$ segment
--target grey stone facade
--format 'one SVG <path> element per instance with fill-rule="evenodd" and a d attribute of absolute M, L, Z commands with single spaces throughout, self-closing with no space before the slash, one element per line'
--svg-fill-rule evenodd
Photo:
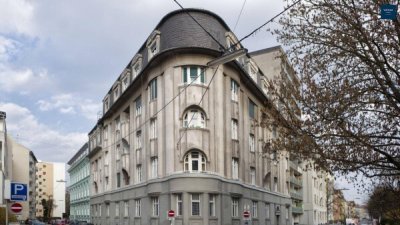
<path fill-rule="evenodd" d="M 186 11 L 174 11 L 164 17 L 115 82 L 103 100 L 104 110 L 103 116 L 89 134 L 89 152 L 91 176 L 91 220 L 95 225 L 116 224 L 140 224 L 147 225 L 168 224 L 167 210 L 175 210 L 174 224 L 214 224 L 223 225 L 244 223 L 243 211 L 251 211 L 251 224 L 292 224 L 291 200 L 287 175 L 289 168 L 288 156 L 283 152 L 273 158 L 267 145 L 274 136 L 270 126 L 262 127 L 260 122 L 270 104 L 262 85 L 264 75 L 254 62 L 246 57 L 212 68 L 206 67 L 208 62 L 222 55 L 223 49 L 188 16 L 187 11 L 194 17 L 226 48 L 237 40 L 222 19 L 210 12 L 203 10 L 191 9 Z"/>

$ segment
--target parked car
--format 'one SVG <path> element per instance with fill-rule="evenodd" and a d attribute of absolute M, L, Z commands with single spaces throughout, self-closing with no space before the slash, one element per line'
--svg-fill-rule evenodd
<path fill-rule="evenodd" d="M 45 225 L 45 223 L 40 221 L 36 219 L 32 219 L 34 220 L 31 220 L 31 225 Z"/>
<path fill-rule="evenodd" d="M 67 223 L 68 222 L 64 219 L 57 219 L 55 224 L 58 225 L 66 225 Z"/>

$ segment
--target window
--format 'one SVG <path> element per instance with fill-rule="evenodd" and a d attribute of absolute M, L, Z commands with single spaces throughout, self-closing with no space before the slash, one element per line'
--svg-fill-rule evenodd
<path fill-rule="evenodd" d="M 133 67 L 132 72 L 132 78 L 134 78 L 139 75 L 141 68 L 141 67 L 140 63 L 136 63 Z"/>
<path fill-rule="evenodd" d="M 104 112 L 105 112 L 109 109 L 110 105 L 109 102 L 110 104 L 109 100 L 108 95 L 104 100 L 103 102 L 104 106 Z"/>
<path fill-rule="evenodd" d="M 142 147 L 141 132 L 142 131 L 138 131 L 136 134 L 136 149 L 141 149 Z"/>
<path fill-rule="evenodd" d="M 197 109 L 190 109 L 184 114 L 183 127 L 188 128 L 186 127 L 195 128 L 205 128 L 205 114 L 201 111 Z"/>
<path fill-rule="evenodd" d="M 109 217 L 110 215 L 110 204 L 108 203 L 106 203 L 106 217 Z"/>
<path fill-rule="evenodd" d="M 150 122 L 150 139 L 154 139 L 157 138 L 157 118 L 153 118 L 155 119 L 151 119 Z"/>
<path fill-rule="evenodd" d="M 114 103 L 118 98 L 120 93 L 119 90 L 118 83 L 117 85 L 114 89 L 113 91 L 114 95 Z"/>
<path fill-rule="evenodd" d="M 183 83 L 187 84 L 195 83 L 199 84 L 203 84 L 205 83 L 204 68 L 197 66 L 189 66 L 181 68 L 183 69 Z"/>
<path fill-rule="evenodd" d="M 152 216 L 159 216 L 159 198 L 157 197 L 151 197 L 152 205 Z"/>
<path fill-rule="evenodd" d="M 184 167 L 185 171 L 196 172 L 205 171 L 206 169 L 206 159 L 204 155 L 200 152 L 196 151 L 192 151 L 185 156 L 184 163 Z"/>
<path fill-rule="evenodd" d="M 114 203 L 116 204 L 115 207 L 115 216 L 118 217 L 120 215 L 119 210 L 119 202 Z"/>
<path fill-rule="evenodd" d="M 231 100 L 236 101 L 237 103 L 239 96 L 239 88 L 238 84 L 235 80 L 231 79 Z"/>
<path fill-rule="evenodd" d="M 137 54 L 132 60 L 131 66 L 132 65 L 131 69 L 132 73 L 132 80 L 134 80 L 134 78 L 138 76 L 141 70 L 142 60 L 142 56 L 141 54 Z"/>
<path fill-rule="evenodd" d="M 256 171 L 254 167 L 251 167 L 250 170 L 250 176 L 251 184 L 254 185 L 256 184 Z"/>
<path fill-rule="evenodd" d="M 258 203 L 257 201 L 253 201 L 252 204 L 252 218 L 257 218 L 258 212 Z"/>
<path fill-rule="evenodd" d="M 232 198 L 232 217 L 238 217 L 239 215 L 239 199 L 237 198 Z"/>
<path fill-rule="evenodd" d="M 141 201 L 140 199 L 136 199 L 135 202 L 135 215 L 136 217 L 140 217 L 141 215 Z"/>
<path fill-rule="evenodd" d="M 200 194 L 191 194 L 191 215 L 194 216 L 200 216 Z"/>
<path fill-rule="evenodd" d="M 255 114 L 256 106 L 254 102 L 249 99 L 249 117 L 253 119 L 255 119 Z"/>
<path fill-rule="evenodd" d="M 265 203 L 265 213 L 266 219 L 270 219 L 270 204 L 269 203 Z"/>
<path fill-rule="evenodd" d="M 121 177 L 119 171 L 117 174 L 117 178 L 116 176 L 117 180 L 117 188 L 121 187 Z"/>
<path fill-rule="evenodd" d="M 285 217 L 287 221 L 289 218 L 289 207 L 286 207 Z"/>
<path fill-rule="evenodd" d="M 137 183 L 143 182 L 142 181 L 142 168 L 140 164 L 136 166 L 136 175 Z"/>
<path fill-rule="evenodd" d="M 128 201 L 124 201 L 124 217 L 128 217 L 129 215 L 129 202 Z"/>
<path fill-rule="evenodd" d="M 238 162 L 239 164 L 238 158 L 232 158 L 232 178 L 234 179 L 238 179 L 239 169 L 239 167 Z"/>
<path fill-rule="evenodd" d="M 154 78 L 154 79 L 150 81 L 149 86 L 149 91 L 150 101 L 155 100 L 157 97 L 157 78 Z"/>
<path fill-rule="evenodd" d="M 148 50 L 148 60 L 149 60 L 160 51 L 160 33 L 158 30 L 154 30 L 150 36 L 149 37 L 147 43 L 146 41 L 146 46 Z"/>
<path fill-rule="evenodd" d="M 176 210 L 177 216 L 182 216 L 183 214 L 183 205 L 182 194 L 176 194 L 176 199 L 177 207 L 176 205 L 177 209 Z"/>
<path fill-rule="evenodd" d="M 249 148 L 250 152 L 255 152 L 255 138 L 253 134 L 250 134 L 249 137 Z"/>
<path fill-rule="evenodd" d="M 209 197 L 209 216 L 216 216 L 215 209 L 216 199 L 216 195 L 214 194 L 210 194 Z"/>
<path fill-rule="evenodd" d="M 123 78 L 122 81 L 122 91 L 125 91 L 129 85 L 129 75 L 131 74 L 127 73 L 126 74 Z"/>
<path fill-rule="evenodd" d="M 277 192 L 278 190 L 278 178 L 276 177 L 274 177 L 274 191 Z"/>
<path fill-rule="evenodd" d="M 234 140 L 238 140 L 238 121 L 234 119 L 232 119 L 231 122 L 231 131 L 232 139 Z"/>
<path fill-rule="evenodd" d="M 135 103 L 136 113 L 135 111 L 136 115 L 137 116 L 141 115 L 142 111 L 142 105 L 141 96 L 137 97 L 139 98 L 136 98 Z"/>
<path fill-rule="evenodd" d="M 151 177 L 154 178 L 158 177 L 158 157 L 152 157 L 151 160 Z"/>

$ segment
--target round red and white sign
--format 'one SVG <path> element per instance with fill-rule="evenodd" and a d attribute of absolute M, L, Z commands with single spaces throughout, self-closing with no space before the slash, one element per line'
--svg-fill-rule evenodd
<path fill-rule="evenodd" d="M 23 208 L 21 204 L 19 203 L 13 203 L 11 206 L 11 211 L 15 213 L 19 213 L 21 212 Z"/>
<path fill-rule="evenodd" d="M 248 211 L 244 211 L 243 214 L 244 219 L 245 218 L 249 218 L 250 216 L 250 212 Z"/>
<path fill-rule="evenodd" d="M 168 217 L 174 217 L 175 215 L 175 214 L 174 210 L 169 210 L 168 213 Z"/>

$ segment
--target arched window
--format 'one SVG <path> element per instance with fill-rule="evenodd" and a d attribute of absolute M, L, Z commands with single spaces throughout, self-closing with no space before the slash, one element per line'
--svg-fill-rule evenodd
<path fill-rule="evenodd" d="M 184 159 L 184 170 L 187 171 L 194 172 L 198 172 L 205 171 L 206 169 L 206 158 L 204 154 L 198 151 L 192 151 L 187 154 Z"/>
<path fill-rule="evenodd" d="M 190 109 L 186 111 L 183 118 L 183 127 L 188 128 L 205 128 L 206 126 L 205 122 L 206 118 L 204 112 L 198 109 Z"/>

